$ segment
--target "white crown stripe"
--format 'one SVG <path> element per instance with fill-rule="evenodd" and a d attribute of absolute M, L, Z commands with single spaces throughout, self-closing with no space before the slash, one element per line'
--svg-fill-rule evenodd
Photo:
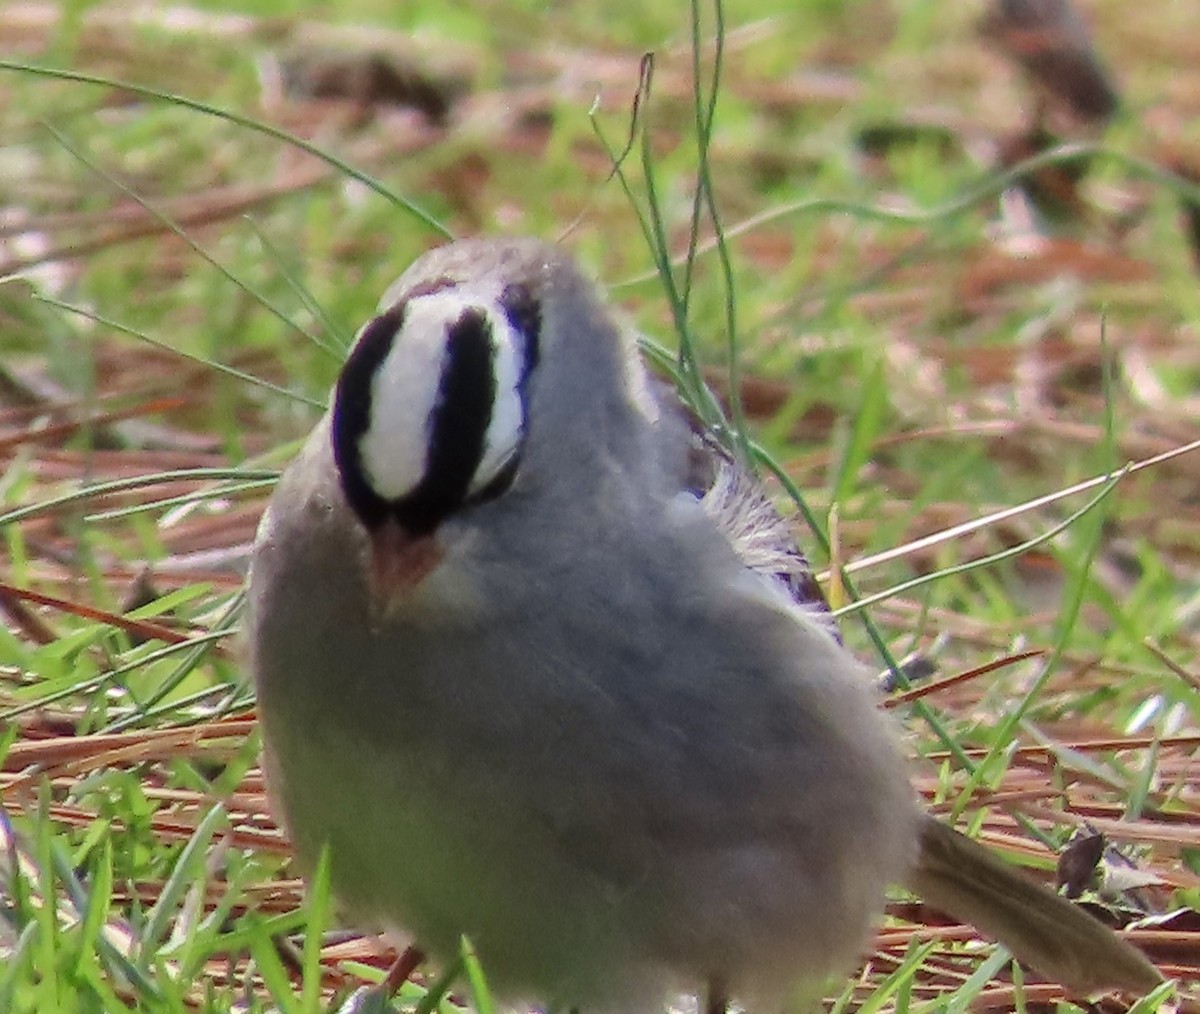
<path fill-rule="evenodd" d="M 521 446 L 525 422 L 520 386 L 525 365 L 527 338 L 514 328 L 501 302 L 502 288 L 473 286 L 468 296 L 461 289 L 445 288 L 409 299 L 402 324 L 371 384 L 371 424 L 358 440 L 364 475 L 372 491 L 386 501 L 397 501 L 414 491 L 426 477 L 433 417 L 443 395 L 444 376 L 449 364 L 448 340 L 451 327 L 469 311 L 482 312 L 491 342 L 495 392 L 491 415 L 486 431 L 482 457 L 468 488 L 471 495 L 483 490 L 511 462 Z"/>

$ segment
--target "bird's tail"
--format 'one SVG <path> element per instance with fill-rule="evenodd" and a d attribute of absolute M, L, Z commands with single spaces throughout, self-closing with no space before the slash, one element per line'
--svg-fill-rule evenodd
<path fill-rule="evenodd" d="M 907 885 L 934 907 L 967 921 L 1008 948 L 1018 958 L 1080 995 L 1114 989 L 1145 995 L 1163 981 L 1159 972 L 1142 953 L 1086 912 L 1009 865 L 982 846 L 928 814 L 922 818 L 919 858 Z"/>

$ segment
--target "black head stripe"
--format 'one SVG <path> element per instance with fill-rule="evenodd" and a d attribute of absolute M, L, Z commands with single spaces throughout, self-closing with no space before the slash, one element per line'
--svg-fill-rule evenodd
<path fill-rule="evenodd" d="M 438 398 L 432 414 L 429 445 L 424 476 L 412 492 L 391 504 L 391 512 L 404 529 L 414 535 L 429 534 L 448 516 L 465 503 L 470 485 L 483 459 L 486 437 L 496 396 L 496 386 L 490 326 L 484 311 L 470 307 L 448 328 L 447 351 Z"/>
<path fill-rule="evenodd" d="M 336 386 L 331 424 L 333 453 L 347 499 L 367 527 L 376 527 L 384 521 L 389 511 L 387 501 L 376 493 L 368 483 L 360 449 L 360 441 L 370 427 L 371 416 L 372 382 L 378 370 L 389 354 L 394 340 L 403 323 L 407 304 L 401 301 L 367 325 L 343 367 Z"/>
<path fill-rule="evenodd" d="M 524 338 L 524 356 L 520 384 L 522 400 L 525 396 L 525 387 L 530 375 L 536 366 L 540 355 L 541 305 L 527 286 L 513 283 L 505 287 L 500 301 L 512 328 Z"/>
<path fill-rule="evenodd" d="M 347 361 L 337 384 L 332 422 L 333 453 L 348 501 L 367 528 L 376 528 L 391 516 L 412 536 L 431 534 L 443 520 L 467 504 L 485 501 L 501 494 L 513 483 L 519 462 L 519 449 L 481 489 L 471 490 L 487 450 L 487 438 L 497 397 L 492 322 L 485 310 L 471 306 L 446 328 L 446 348 L 437 395 L 428 423 L 428 446 L 420 482 L 402 497 L 390 500 L 380 496 L 370 484 L 360 446 L 372 423 L 372 383 L 388 356 L 404 322 L 409 301 L 453 285 L 448 279 L 436 279 L 368 323 Z M 518 387 L 523 419 L 528 419 L 528 382 L 538 360 L 541 325 L 541 306 L 527 287 L 515 284 L 505 287 L 499 304 L 520 341 Z"/>

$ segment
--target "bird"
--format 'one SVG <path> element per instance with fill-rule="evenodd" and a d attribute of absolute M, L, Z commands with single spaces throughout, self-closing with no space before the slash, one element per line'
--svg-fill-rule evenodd
<path fill-rule="evenodd" d="M 760 1014 L 808 1009 L 830 977 L 854 966 L 893 884 L 906 885 L 1004 941 L 1016 955 L 1075 989 L 1151 990 L 1161 978 L 1144 956 L 1089 916 L 923 811 L 910 782 L 900 739 L 864 665 L 843 645 L 789 526 L 747 467 L 686 413 L 672 387 L 646 371 L 634 339 L 568 252 L 535 238 L 458 239 L 424 253 L 387 291 L 349 350 L 326 412 L 276 486 L 257 533 L 248 582 L 247 635 L 270 799 L 304 869 L 328 853 L 332 890 L 349 920 L 390 931 L 446 964 L 469 939 L 495 996 L 512 1005 L 589 1014 L 652 1014 L 687 992 L 710 1014 L 733 1002 Z"/>

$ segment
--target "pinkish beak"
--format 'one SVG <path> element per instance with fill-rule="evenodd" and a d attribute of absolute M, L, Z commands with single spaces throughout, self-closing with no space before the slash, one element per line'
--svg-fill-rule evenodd
<path fill-rule="evenodd" d="M 434 535 L 412 536 L 391 520 L 370 534 L 372 600 L 385 617 L 394 604 L 409 594 L 438 566 L 443 554 Z"/>

